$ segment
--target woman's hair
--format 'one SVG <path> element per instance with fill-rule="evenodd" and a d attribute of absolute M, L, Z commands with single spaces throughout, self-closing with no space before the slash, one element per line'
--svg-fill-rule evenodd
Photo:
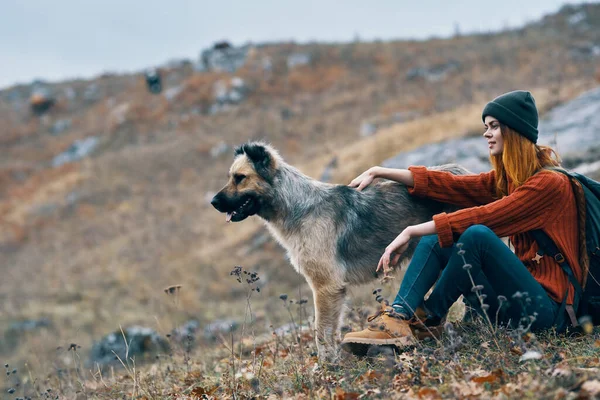
<path fill-rule="evenodd" d="M 514 130 L 505 125 L 500 124 L 501 133 L 504 141 L 504 146 L 502 154 L 496 155 L 490 157 L 491 163 L 496 173 L 496 194 L 498 198 L 508 195 L 508 181 L 510 180 L 514 188 L 521 186 L 524 182 L 542 168 L 553 166 L 560 166 L 560 158 L 556 152 L 552 147 L 537 145 Z"/>

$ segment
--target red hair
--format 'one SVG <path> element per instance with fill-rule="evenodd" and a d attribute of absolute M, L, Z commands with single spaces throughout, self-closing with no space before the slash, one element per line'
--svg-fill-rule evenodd
<path fill-rule="evenodd" d="M 556 152 L 552 147 L 537 145 L 514 130 L 500 123 L 501 132 L 504 142 L 503 154 L 490 156 L 491 163 L 496 173 L 496 194 L 498 198 L 508 195 L 508 182 L 510 181 L 514 189 L 521 185 L 543 167 L 560 166 L 560 158 Z"/>

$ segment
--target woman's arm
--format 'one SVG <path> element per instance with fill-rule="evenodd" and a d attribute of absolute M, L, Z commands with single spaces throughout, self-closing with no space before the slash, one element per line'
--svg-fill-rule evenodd
<path fill-rule="evenodd" d="M 411 166 L 407 169 L 412 173 L 413 181 L 413 186 L 408 188 L 408 192 L 412 195 L 419 197 L 424 197 L 446 203 L 457 205 L 461 207 L 472 207 L 487 204 L 496 200 L 496 180 L 494 171 L 479 174 L 455 175 L 446 170 L 431 169 L 421 166 Z"/>
<path fill-rule="evenodd" d="M 410 187 L 414 186 L 414 181 L 412 172 L 406 169 L 395 169 L 376 166 L 364 172 L 352 181 L 348 186 L 357 188 L 360 191 L 372 183 L 373 180 L 377 178 L 383 178 L 398 182 Z"/>
<path fill-rule="evenodd" d="M 433 220 L 431 221 L 412 226 L 407 227 L 406 230 L 409 230 L 409 234 L 410 238 L 418 238 L 429 235 L 437 234 L 436 226 Z"/>
<path fill-rule="evenodd" d="M 476 224 L 485 225 L 500 237 L 513 235 L 541 228 L 554 222 L 553 218 L 564 209 L 564 204 L 568 201 L 571 190 L 570 182 L 566 176 L 550 171 L 543 171 L 532 176 L 522 185 L 507 196 L 486 205 L 464 209 L 448 214 L 444 212 L 433 216 L 441 247 L 448 247 L 452 245 L 454 236 L 460 235 L 469 227 Z"/>
<path fill-rule="evenodd" d="M 390 266 L 393 266 L 397 264 L 401 255 L 405 252 L 411 239 L 416 238 L 437 233 L 436 226 L 433 220 L 428 222 L 407 227 L 387 246 L 384 253 L 380 259 L 376 271 L 383 269 L 385 276 L 390 270 Z"/>
<path fill-rule="evenodd" d="M 410 187 L 414 186 L 414 181 L 413 174 L 410 170 L 406 169 L 396 169 L 381 167 L 376 167 L 377 177 L 387 179 L 398 182 Z"/>

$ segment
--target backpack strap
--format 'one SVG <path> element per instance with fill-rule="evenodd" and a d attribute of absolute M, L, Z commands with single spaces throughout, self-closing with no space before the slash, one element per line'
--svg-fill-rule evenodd
<path fill-rule="evenodd" d="M 559 264 L 562 270 L 564 271 L 575 290 L 574 305 L 566 305 L 566 299 L 569 292 L 568 288 L 563 300 L 564 308 L 568 314 L 572 324 L 575 327 L 579 325 L 576 317 L 576 311 L 578 307 L 579 300 L 582 296 L 583 290 L 580 284 L 575 277 L 571 268 L 567 261 L 554 242 L 545 232 L 540 229 L 529 231 L 538 245 L 545 253 L 553 257 L 555 261 Z M 561 310 L 563 307 L 561 304 Z"/>

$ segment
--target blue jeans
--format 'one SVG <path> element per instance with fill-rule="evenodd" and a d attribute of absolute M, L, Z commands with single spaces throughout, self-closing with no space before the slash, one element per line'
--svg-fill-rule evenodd
<path fill-rule="evenodd" d="M 440 248 L 437 235 L 422 236 L 403 279 L 400 289 L 394 301 L 393 306 L 411 317 L 416 308 L 424 304 L 426 309 L 435 317 L 442 318 L 446 315 L 450 307 L 461 295 L 465 295 L 470 304 L 480 313 L 484 312 L 472 288 L 476 285 L 480 285 L 479 293 L 486 294 L 484 303 L 490 306 L 487 312 L 491 322 L 517 327 L 520 322 L 527 327 L 530 315 L 536 317 L 530 329 L 535 330 L 545 329 L 554 325 L 560 304 L 550 298 L 545 290 L 534 278 L 517 256 L 488 228 L 482 225 L 474 225 L 466 230 L 456 243 L 462 243 L 461 249 L 456 244 L 448 248 Z M 424 303 L 424 296 L 435 283 L 435 287 L 428 299 Z M 463 267 L 466 263 L 472 265 L 468 270 Z M 464 254 L 458 254 L 462 248 Z"/>

